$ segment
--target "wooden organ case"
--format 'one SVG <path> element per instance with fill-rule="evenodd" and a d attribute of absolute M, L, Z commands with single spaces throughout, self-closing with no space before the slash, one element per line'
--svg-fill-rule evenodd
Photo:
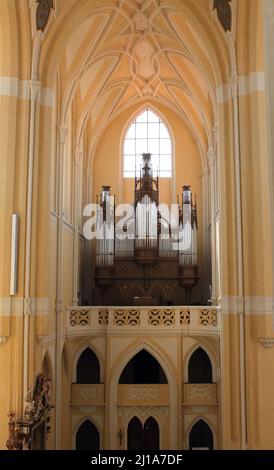
<path fill-rule="evenodd" d="M 131 213 L 124 217 L 126 210 L 115 208 L 114 199 L 111 195 L 109 186 L 103 186 L 98 204 L 99 210 L 97 217 L 98 233 L 102 234 L 96 241 L 96 255 L 94 305 L 122 306 L 139 305 L 191 305 L 191 294 L 193 287 L 197 285 L 199 280 L 199 268 L 197 262 L 197 203 L 192 201 L 192 194 L 189 186 L 183 186 L 182 200 L 175 205 L 175 217 L 166 214 L 159 202 L 159 177 L 153 176 L 150 154 L 143 154 L 143 162 L 140 175 L 135 174 L 134 204 Z"/>

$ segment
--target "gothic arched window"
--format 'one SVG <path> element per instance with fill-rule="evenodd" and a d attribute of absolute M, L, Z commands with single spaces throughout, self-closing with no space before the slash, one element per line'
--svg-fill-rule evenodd
<path fill-rule="evenodd" d="M 212 383 L 212 366 L 211 361 L 208 355 L 203 348 L 200 347 L 194 351 L 189 361 L 188 366 L 188 383 Z"/>
<path fill-rule="evenodd" d="M 196 449 L 213 450 L 213 435 L 211 430 L 207 423 L 204 420 L 200 419 L 192 428 L 190 433 L 189 436 L 189 449 L 191 450 Z"/>
<path fill-rule="evenodd" d="M 168 129 L 160 117 L 156 115 L 153 111 L 146 109 L 132 122 L 125 135 L 123 153 L 123 173 L 124 177 L 135 177 L 135 170 L 139 175 L 141 166 L 143 153 L 150 153 L 154 176 L 167 177 L 172 177 L 172 148 L 171 137 Z"/>
<path fill-rule="evenodd" d="M 77 383 L 88 384 L 100 383 L 100 366 L 99 361 L 95 353 L 88 347 L 82 352 L 82 353 L 78 360 L 77 365 Z"/>
<path fill-rule="evenodd" d="M 88 419 L 82 423 L 77 432 L 76 437 L 76 450 L 99 450 L 100 448 L 100 435 L 97 427 Z"/>
<path fill-rule="evenodd" d="M 166 376 L 161 366 L 158 362 L 150 353 L 143 349 L 139 352 L 129 361 L 125 367 L 122 372 L 119 380 L 119 384 L 160 384 L 166 384 L 167 380 Z"/>

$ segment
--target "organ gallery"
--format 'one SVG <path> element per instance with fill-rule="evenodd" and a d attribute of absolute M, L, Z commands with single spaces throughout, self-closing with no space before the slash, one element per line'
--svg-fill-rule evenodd
<path fill-rule="evenodd" d="M 140 172 L 135 175 L 133 214 L 126 218 L 127 222 L 123 224 L 123 218 L 115 215 L 115 203 L 111 208 L 111 194 L 109 186 L 103 186 L 100 198 L 100 209 L 96 218 L 97 234 L 101 233 L 101 238 L 97 240 L 96 251 L 96 267 L 95 280 L 96 286 L 100 288 L 100 293 L 96 292 L 95 304 L 114 305 L 156 305 L 191 304 L 191 290 L 199 282 L 199 269 L 197 261 L 197 203 L 193 201 L 191 190 L 189 186 L 184 186 L 180 202 L 173 206 L 173 214 L 168 214 L 166 220 L 159 208 L 159 198 L 160 184 L 159 177 L 153 175 L 153 171 L 150 154 L 143 154 Z M 111 221 L 111 210 L 114 216 Z"/>

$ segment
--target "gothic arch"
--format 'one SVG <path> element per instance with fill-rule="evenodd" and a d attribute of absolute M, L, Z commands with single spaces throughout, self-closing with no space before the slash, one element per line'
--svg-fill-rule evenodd
<path fill-rule="evenodd" d="M 152 355 L 160 364 L 166 376 L 169 387 L 169 442 L 170 448 L 176 448 L 177 431 L 173 425 L 176 419 L 177 413 L 177 399 L 176 374 L 173 364 L 171 364 L 171 358 L 167 358 L 161 350 L 161 347 L 145 340 L 129 345 L 126 351 L 121 352 L 116 359 L 112 367 L 113 372 L 110 379 L 109 392 L 109 411 L 113 425 L 110 434 L 110 444 L 114 449 L 116 445 L 118 420 L 116 405 L 118 394 L 118 386 L 119 378 L 126 364 L 139 352 L 144 349 Z"/>
<path fill-rule="evenodd" d="M 101 448 L 102 442 L 102 431 L 100 427 L 94 418 L 89 416 L 84 416 L 86 417 L 81 418 L 81 420 L 76 423 L 73 428 L 72 441 L 72 448 L 75 449 L 76 449 L 77 439 L 77 434 L 83 424 L 87 422 L 90 422 L 96 429 L 98 433 L 99 439 L 99 449 Z"/>
<path fill-rule="evenodd" d="M 99 143 L 107 127 L 117 118 L 130 108 L 134 108 L 123 127 L 121 134 L 119 156 L 120 154 L 120 174 L 122 174 L 122 165 L 123 143 L 125 135 L 131 121 L 145 109 L 148 108 L 160 116 L 163 122 L 166 124 L 171 136 L 173 156 L 177 155 L 176 154 L 175 136 L 171 127 L 168 123 L 168 120 L 163 112 L 159 109 L 159 105 L 163 106 L 162 102 L 156 98 L 152 98 L 148 101 L 140 98 L 138 101 L 133 104 L 131 103 L 122 107 L 111 116 L 106 125 L 101 130 L 94 141 L 90 142 L 88 150 L 88 165 L 93 168 L 95 154 Z M 195 128 L 189 120 L 188 120 L 186 115 L 183 115 L 177 110 L 167 103 L 165 103 L 164 107 L 179 117 L 183 121 L 193 137 L 194 141 L 196 142 L 198 153 L 200 157 L 202 168 L 205 169 L 207 165 L 206 149 L 199 137 Z M 174 175 L 176 170 L 175 165 L 175 157 L 172 159 Z"/>
<path fill-rule="evenodd" d="M 128 362 L 122 371 L 119 380 L 119 384 L 127 384 L 132 383 L 136 384 L 155 383 L 162 384 L 167 383 L 167 379 L 165 373 L 162 368 L 158 361 L 145 348 L 135 354 Z M 146 361 L 147 366 L 145 369 L 142 364 L 140 368 L 140 361 Z M 148 375 L 146 375 L 146 368 L 148 371 Z"/>
<path fill-rule="evenodd" d="M 159 450 L 160 446 L 160 427 L 158 421 L 155 417 L 151 416 L 147 417 L 145 421 L 140 419 L 137 415 L 133 415 L 127 424 L 126 443 L 127 450 L 142 450 L 146 449 L 153 450 Z M 152 435 L 149 429 L 149 422 L 153 427 Z M 147 444 L 147 440 L 149 440 L 149 444 L 153 446 L 145 447 Z"/>
<path fill-rule="evenodd" d="M 187 353 L 184 359 L 183 366 L 183 374 L 184 382 L 187 383 L 188 381 L 188 373 L 189 361 L 192 356 L 194 352 L 200 348 L 203 349 L 208 356 L 210 360 L 212 368 L 212 379 L 213 383 L 217 382 L 217 361 L 215 357 L 215 352 L 209 346 L 204 344 L 204 342 L 200 342 L 197 344 L 196 342 L 190 349 Z"/>
<path fill-rule="evenodd" d="M 210 359 L 208 355 L 203 348 L 199 347 L 192 354 L 189 359 L 188 366 L 188 383 L 212 383 L 213 381 L 212 364 Z"/>
<path fill-rule="evenodd" d="M 188 427 L 187 430 L 186 435 L 187 447 L 189 450 L 189 441 L 191 432 L 196 424 L 200 422 L 201 421 L 205 423 L 208 427 L 210 430 L 212 434 L 213 444 L 213 449 L 216 449 L 217 444 L 217 440 L 215 431 L 213 426 L 206 417 L 202 416 L 199 416 L 195 418 Z"/>
<path fill-rule="evenodd" d="M 77 373 L 77 367 L 78 361 L 82 353 L 88 348 L 95 354 L 98 360 L 100 368 L 100 381 L 102 384 L 104 377 L 104 363 L 98 350 L 92 343 L 85 340 L 79 344 L 74 352 L 73 356 L 72 365 L 72 380 L 75 384 L 76 383 Z"/>
<path fill-rule="evenodd" d="M 117 379 L 117 383 L 122 372 L 129 361 L 139 352 L 144 349 L 154 357 L 158 362 L 161 366 L 167 378 L 168 383 L 171 384 L 175 377 L 175 373 L 169 365 L 165 357 L 164 356 L 163 352 L 160 352 L 160 347 L 154 345 L 150 342 L 141 340 L 138 344 L 133 346 L 131 345 L 126 352 L 124 351 L 117 357 L 113 366 L 113 372 L 111 378 L 111 382 Z"/>

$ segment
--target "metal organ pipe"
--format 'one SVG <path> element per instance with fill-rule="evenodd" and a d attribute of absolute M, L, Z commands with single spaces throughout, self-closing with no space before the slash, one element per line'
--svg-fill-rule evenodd
<path fill-rule="evenodd" d="M 179 249 L 179 263 L 182 265 L 197 265 L 197 230 L 196 207 L 196 202 L 194 207 L 192 201 L 192 195 L 191 191 L 190 186 L 183 186 L 182 203 L 182 219 L 179 228 L 179 234 L 183 241 L 183 247 Z"/>
<path fill-rule="evenodd" d="M 135 240 L 126 237 L 122 239 L 117 237 L 115 225 L 115 212 L 113 220 L 109 220 L 108 216 L 111 204 L 110 186 L 103 186 L 100 198 L 99 208 L 97 212 L 97 229 L 101 228 L 102 239 L 97 239 L 97 245 L 96 260 L 98 266 L 113 266 L 115 257 L 133 257 L 135 252 L 135 248 L 139 249 L 144 248 L 155 248 L 159 247 L 159 256 L 179 257 L 179 265 L 184 266 L 197 265 L 197 212 L 196 199 L 193 205 L 191 187 L 183 185 L 182 202 L 179 208 L 179 216 L 177 233 L 179 238 L 179 247 L 177 251 L 173 249 L 173 244 L 174 240 L 171 237 L 171 222 L 168 215 L 163 216 L 159 211 L 158 202 L 158 178 L 154 180 L 151 165 L 150 154 L 143 154 L 143 165 L 140 177 L 135 176 L 135 208 L 134 212 L 135 228 Z M 161 220 L 161 235 L 159 237 L 158 224 Z M 129 227 L 128 225 L 123 228 L 124 233 L 128 232 Z"/>

